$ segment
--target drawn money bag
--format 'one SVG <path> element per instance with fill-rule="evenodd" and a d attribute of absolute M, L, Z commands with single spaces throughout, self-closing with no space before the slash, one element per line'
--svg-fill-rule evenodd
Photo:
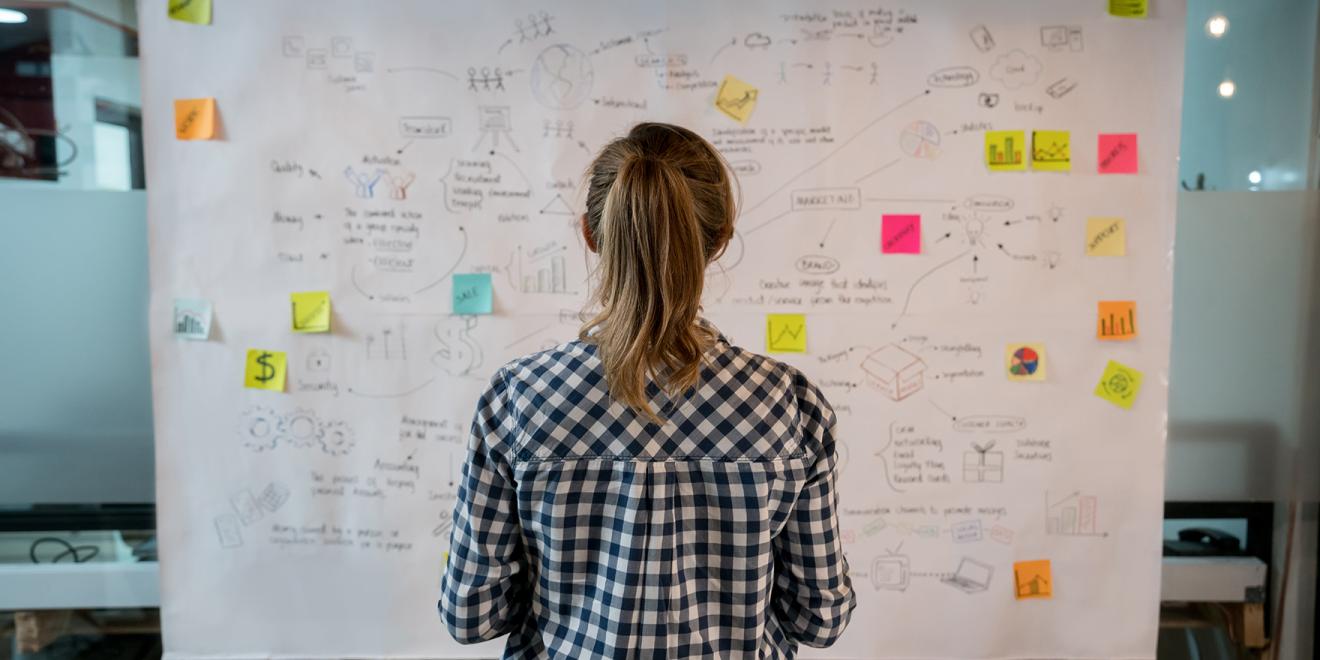
<path fill-rule="evenodd" d="M 469 374 L 482 363 L 482 349 L 471 337 L 471 332 L 477 327 L 478 319 L 472 316 L 464 316 L 449 319 L 438 323 L 435 330 L 435 335 L 441 347 L 432 357 L 432 362 L 453 376 L 457 376 Z"/>

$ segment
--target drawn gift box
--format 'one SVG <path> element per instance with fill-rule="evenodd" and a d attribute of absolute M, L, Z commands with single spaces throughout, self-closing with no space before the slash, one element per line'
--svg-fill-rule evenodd
<path fill-rule="evenodd" d="M 883 392 L 894 401 L 898 401 L 920 390 L 923 385 L 923 377 L 926 366 L 920 358 L 894 344 L 890 344 L 869 354 L 862 362 L 862 368 L 880 387 Z"/>
<path fill-rule="evenodd" d="M 990 451 L 996 444 L 992 441 L 983 447 L 973 442 L 974 451 L 964 452 L 964 482 L 982 482 L 999 483 L 1003 481 L 1004 467 L 1004 456 L 1002 451 Z"/>

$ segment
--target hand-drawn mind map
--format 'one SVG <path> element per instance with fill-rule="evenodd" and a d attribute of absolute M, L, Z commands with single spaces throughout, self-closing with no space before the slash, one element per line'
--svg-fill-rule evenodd
<path fill-rule="evenodd" d="M 143 16 L 145 47 L 190 61 L 186 77 L 157 58 L 144 58 L 148 107 L 165 108 L 176 98 L 215 96 L 222 133 L 217 142 L 177 142 L 158 116 L 149 132 L 153 311 L 153 327 L 162 543 L 177 567 L 165 575 L 164 595 L 189 617 L 166 614 L 170 655 L 230 654 L 496 656 L 501 645 L 458 647 L 434 618 L 435 590 L 476 397 L 499 364 L 575 336 L 594 264 L 579 235 L 584 169 L 601 146 L 642 119 L 689 125 L 721 150 L 739 179 L 740 217 L 727 253 L 707 271 L 705 313 L 737 343 L 801 367 L 822 389 L 838 413 L 840 522 L 859 607 L 840 645 L 810 657 L 1150 657 L 1154 652 L 1161 497 L 1176 142 L 1182 3 L 1160 2 L 1146 20 L 1109 17 L 1105 3 L 783 3 L 740 10 L 687 1 L 655 6 L 505 4 L 495 10 L 401 2 L 386 12 L 349 2 L 231 0 L 207 27 Z M 285 392 L 241 388 L 243 356 L 250 347 L 287 353 Z M 289 332 L 288 295 L 329 290 L 333 305 L 331 333 Z M 173 337 L 173 299 L 202 299 L 214 304 L 210 339 L 181 343 Z M 456 275 L 490 274 L 492 314 L 450 313 Z M 1123 391 L 1124 409 L 1093 393 L 1110 359 L 1146 373 L 1143 389 Z M 1102 143 L 1138 150 L 1134 174 L 1104 174 Z M 1120 342 L 1111 333 L 1098 304 L 1119 301 L 1135 313 Z M 237 608 L 249 613 L 221 634 L 193 620 Z M 1015 581 L 1015 562 L 1050 560 L 1045 574 Z M 1096 248 L 1120 227 L 1124 249 Z M 318 635 L 286 634 L 313 625 Z"/>

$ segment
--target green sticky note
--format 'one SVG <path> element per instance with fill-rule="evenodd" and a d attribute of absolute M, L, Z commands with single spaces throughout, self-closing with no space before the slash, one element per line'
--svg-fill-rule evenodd
<path fill-rule="evenodd" d="M 331 305 L 329 292 L 324 291 L 302 292 L 290 294 L 292 310 L 292 331 L 302 333 L 320 333 L 331 332 Z"/>
<path fill-rule="evenodd" d="M 210 25 L 212 18 L 212 9 L 211 0 L 168 0 L 168 14 L 171 19 L 202 25 Z"/>
<path fill-rule="evenodd" d="M 457 274 L 453 275 L 452 310 L 454 314 L 490 314 L 492 310 L 493 298 L 491 273 L 470 273 L 468 274 Z"/>
<path fill-rule="evenodd" d="M 807 346 L 806 317 L 802 314 L 767 314 L 767 351 L 772 353 L 795 352 L 806 352 Z"/>
<path fill-rule="evenodd" d="M 1113 16 L 1124 18 L 1146 18 L 1148 15 L 1148 0 L 1108 0 L 1109 14 Z"/>
<path fill-rule="evenodd" d="M 1130 409 L 1141 387 L 1143 375 L 1140 371 L 1124 365 L 1116 361 L 1110 360 L 1094 392 L 1098 396 L 1122 408 Z"/>

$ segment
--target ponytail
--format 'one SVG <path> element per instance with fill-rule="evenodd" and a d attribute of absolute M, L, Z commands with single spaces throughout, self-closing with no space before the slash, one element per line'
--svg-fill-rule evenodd
<path fill-rule="evenodd" d="M 646 386 L 648 376 L 670 395 L 689 389 L 698 379 L 702 357 L 714 338 L 712 330 L 697 324 L 705 272 L 711 260 L 718 257 L 732 233 L 733 205 L 728 172 L 720 155 L 698 135 L 679 127 L 662 124 L 640 124 L 626 136 L 607 145 L 591 167 L 586 222 L 599 251 L 599 281 L 593 301 L 600 311 L 582 327 L 580 338 L 598 345 L 611 395 L 654 423 L 663 422 L 649 405 Z"/>

